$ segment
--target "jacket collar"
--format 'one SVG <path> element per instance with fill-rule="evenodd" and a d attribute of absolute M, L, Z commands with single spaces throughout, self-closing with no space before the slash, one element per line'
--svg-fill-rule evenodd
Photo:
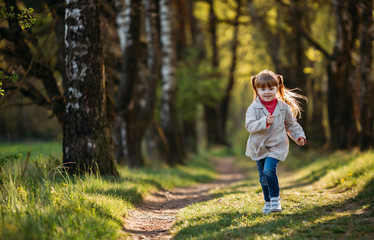
<path fill-rule="evenodd" d="M 280 114 L 280 110 L 282 110 L 287 109 L 287 108 L 284 102 L 278 98 L 277 100 L 278 100 L 277 104 L 272 115 L 276 115 L 275 116 Z M 253 101 L 254 107 L 254 108 L 259 109 L 263 109 L 263 110 L 267 116 L 268 115 L 270 114 L 266 108 L 261 102 L 258 96 L 254 102 Z"/>

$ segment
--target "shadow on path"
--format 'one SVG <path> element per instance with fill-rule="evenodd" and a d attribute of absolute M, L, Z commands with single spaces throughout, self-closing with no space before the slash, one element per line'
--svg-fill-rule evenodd
<path fill-rule="evenodd" d="M 123 230 L 127 233 L 131 234 L 130 239 L 169 239 L 172 237 L 169 231 L 176 219 L 176 216 L 179 210 L 191 204 L 210 200 L 221 196 L 223 194 L 211 194 L 210 191 L 216 189 L 227 187 L 232 184 L 245 179 L 246 177 L 245 172 L 235 167 L 234 164 L 235 158 L 233 157 L 213 158 L 213 165 L 219 175 L 218 179 L 210 183 L 200 184 L 190 187 L 178 188 L 168 191 L 162 191 L 156 192 L 145 197 L 143 202 L 139 204 L 126 216 Z"/>

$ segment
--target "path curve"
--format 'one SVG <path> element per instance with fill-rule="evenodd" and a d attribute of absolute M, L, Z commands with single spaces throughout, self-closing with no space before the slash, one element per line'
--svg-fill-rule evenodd
<path fill-rule="evenodd" d="M 191 187 L 177 188 L 167 191 L 159 191 L 148 195 L 144 198 L 143 202 L 137 205 L 135 209 L 129 212 L 124 221 L 124 226 L 123 230 L 131 235 L 128 239 L 171 239 L 172 237 L 169 231 L 176 219 L 176 216 L 179 210 L 191 204 L 212 199 L 214 196 L 209 194 L 210 190 L 226 187 L 245 178 L 245 173 L 234 166 L 235 157 L 225 157 L 212 159 L 214 167 L 219 175 L 218 179 L 210 183 L 200 184 Z"/>

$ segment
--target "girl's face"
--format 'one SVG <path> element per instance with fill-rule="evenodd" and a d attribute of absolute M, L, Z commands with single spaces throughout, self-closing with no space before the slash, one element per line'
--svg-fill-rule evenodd
<path fill-rule="evenodd" d="M 257 93 L 262 100 L 268 102 L 272 101 L 276 96 L 278 88 L 275 86 L 271 87 L 259 88 L 257 90 Z"/>

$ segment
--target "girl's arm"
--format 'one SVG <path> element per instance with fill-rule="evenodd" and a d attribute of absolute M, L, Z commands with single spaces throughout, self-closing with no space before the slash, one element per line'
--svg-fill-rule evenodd
<path fill-rule="evenodd" d="M 250 107 L 247 109 L 246 116 L 246 121 L 245 126 L 246 128 L 251 134 L 254 133 L 261 131 L 267 130 L 266 117 L 266 116 L 263 117 L 258 120 L 257 121 L 255 109 Z"/>
<path fill-rule="evenodd" d="M 299 139 L 303 137 L 306 142 L 306 137 L 304 132 L 300 124 L 299 124 L 294 116 L 291 111 L 289 107 L 287 109 L 285 120 L 285 124 L 286 130 L 289 136 L 297 143 L 298 143 Z"/>

